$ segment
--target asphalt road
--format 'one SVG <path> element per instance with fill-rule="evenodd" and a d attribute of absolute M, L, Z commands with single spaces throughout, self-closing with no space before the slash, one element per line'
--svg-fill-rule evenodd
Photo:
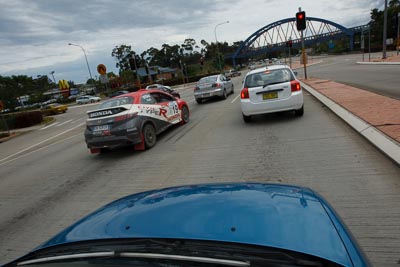
<path fill-rule="evenodd" d="M 55 125 L 23 135 L 0 145 L 0 262 L 4 263 L 25 253 L 88 213 L 111 201 L 136 192 L 168 186 L 198 183 L 251 181 L 295 184 L 310 187 L 326 197 L 344 219 L 372 261 L 377 266 L 398 266 L 400 251 L 400 211 L 398 205 L 400 201 L 400 168 L 389 160 L 311 96 L 305 93 L 305 115 L 299 119 L 291 113 L 285 113 L 255 117 L 251 124 L 245 124 L 241 116 L 238 97 L 242 78 L 234 78 L 235 92 L 224 101 L 217 100 L 198 105 L 194 102 L 192 85 L 181 90 L 182 97 L 190 103 L 191 121 L 187 124 L 170 130 L 160 136 L 156 147 L 144 152 L 136 152 L 130 147 L 99 155 L 91 155 L 85 146 L 83 135 L 85 112 L 90 107 L 78 107 L 57 118 L 62 126 Z"/>
<path fill-rule="evenodd" d="M 332 80 L 341 83 L 347 84 L 358 88 L 363 89 L 400 100 L 400 88 L 399 84 L 400 80 L 400 65 L 364 65 L 356 64 L 357 61 L 362 61 L 362 54 L 351 54 L 353 55 L 332 56 L 320 58 L 315 58 L 314 61 L 322 61 L 321 63 L 308 67 L 307 71 L 308 77 L 314 77 Z M 303 69 L 298 70 L 300 76 L 304 77 Z M 366 61 L 369 54 L 364 54 Z M 378 54 L 373 54 L 374 57 L 378 57 Z"/>

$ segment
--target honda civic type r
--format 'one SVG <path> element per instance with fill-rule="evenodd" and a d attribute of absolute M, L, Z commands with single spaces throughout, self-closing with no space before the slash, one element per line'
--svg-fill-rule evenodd
<path fill-rule="evenodd" d="M 104 149 L 117 147 L 127 145 L 135 145 L 135 150 L 143 150 L 153 147 L 156 143 L 156 136 L 168 128 L 173 125 L 187 123 L 189 120 L 189 109 L 187 104 L 184 100 L 178 99 L 166 93 L 156 90 L 142 90 L 136 92 L 125 94 L 109 99 L 98 106 L 96 110 L 88 111 L 87 126 L 85 132 L 85 139 L 87 146 L 92 153 L 99 153 Z"/>

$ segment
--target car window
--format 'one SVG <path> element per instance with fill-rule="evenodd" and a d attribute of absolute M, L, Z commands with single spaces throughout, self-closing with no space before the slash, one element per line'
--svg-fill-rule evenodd
<path fill-rule="evenodd" d="M 212 83 L 216 81 L 218 76 L 208 76 L 210 77 L 205 77 L 201 78 L 198 82 L 198 84 L 201 84 Z"/>
<path fill-rule="evenodd" d="M 100 109 L 109 108 L 115 107 L 123 105 L 131 104 L 134 102 L 134 98 L 130 96 L 128 97 L 123 97 L 115 98 L 108 100 L 101 104 L 100 104 L 98 108 Z"/>
<path fill-rule="evenodd" d="M 155 104 L 157 101 L 149 94 L 143 94 L 141 97 L 141 103 L 144 104 Z"/>
<path fill-rule="evenodd" d="M 270 84 L 274 84 L 288 82 L 294 79 L 294 78 L 291 72 L 287 69 L 279 69 L 277 70 L 268 70 L 252 74 L 247 76 L 245 82 L 245 87 L 254 87 L 265 86 Z"/>
<path fill-rule="evenodd" d="M 157 103 L 161 103 L 166 102 L 174 101 L 175 99 L 166 94 L 157 92 L 153 92 L 155 93 L 151 93 L 151 96 L 155 99 Z"/>

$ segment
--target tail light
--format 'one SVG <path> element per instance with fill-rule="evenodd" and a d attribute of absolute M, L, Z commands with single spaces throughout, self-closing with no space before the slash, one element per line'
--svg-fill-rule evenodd
<path fill-rule="evenodd" d="M 241 92 L 241 99 L 249 99 L 249 95 L 248 88 L 243 88 Z"/>
<path fill-rule="evenodd" d="M 221 87 L 221 84 L 219 83 L 215 83 L 211 86 L 214 88 L 218 88 Z"/>
<path fill-rule="evenodd" d="M 299 82 L 295 80 L 291 81 L 291 91 L 293 92 L 300 91 L 301 89 L 301 87 L 300 82 Z"/>

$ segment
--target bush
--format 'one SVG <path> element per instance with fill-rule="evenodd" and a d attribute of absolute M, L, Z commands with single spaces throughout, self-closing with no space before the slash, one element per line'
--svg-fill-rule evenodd
<path fill-rule="evenodd" d="M 43 120 L 43 116 L 41 111 L 28 111 L 30 112 L 25 112 L 17 113 L 15 116 L 15 128 L 23 128 L 35 125 L 42 122 Z"/>
<path fill-rule="evenodd" d="M 14 129 L 15 127 L 15 115 L 13 114 L 7 114 L 5 115 L 1 115 L 4 117 L 0 119 L 0 131 L 7 131 L 7 127 L 9 129 Z M 6 121 L 7 125 L 6 127 L 5 123 Z"/>

